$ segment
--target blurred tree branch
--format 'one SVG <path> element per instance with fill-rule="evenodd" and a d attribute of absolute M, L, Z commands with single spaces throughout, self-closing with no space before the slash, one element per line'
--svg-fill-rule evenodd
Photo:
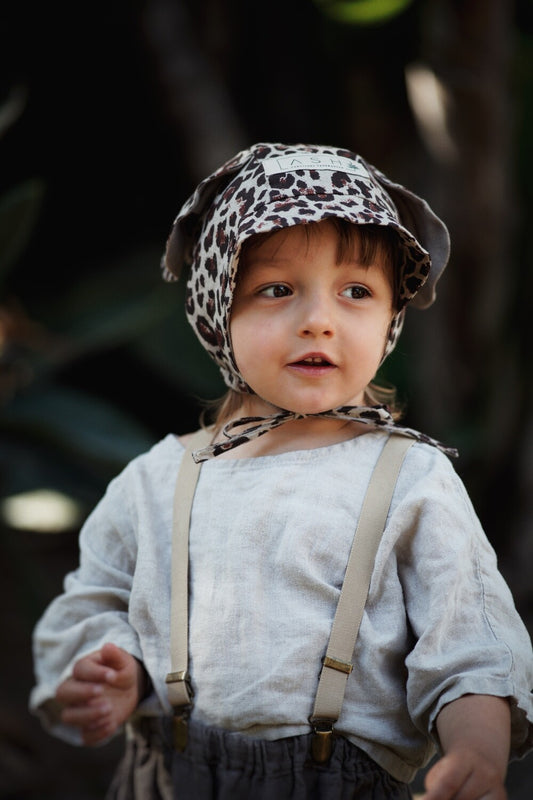
<path fill-rule="evenodd" d="M 453 430 L 458 419 L 464 454 L 462 473 L 523 611 L 533 606 L 530 571 L 533 543 L 531 530 L 533 473 L 529 447 L 533 434 L 530 421 L 531 348 L 523 349 L 520 307 L 528 297 L 516 289 L 519 278 L 518 228 L 521 221 L 514 160 L 515 122 L 512 89 L 513 6 L 498 0 L 434 0 L 425 4 L 423 56 L 445 91 L 448 133 L 453 146 L 452 158 L 438 162 L 433 155 L 428 175 L 436 205 L 451 229 L 453 255 L 432 318 L 432 337 L 417 335 L 415 341 L 422 362 L 420 395 L 426 401 L 416 411 L 427 429 Z"/>
<path fill-rule="evenodd" d="M 421 62 L 429 68 L 442 92 L 449 148 L 440 155 L 435 149 L 426 153 L 422 190 L 449 225 L 452 241 L 451 263 L 439 290 L 439 301 L 431 312 L 431 337 L 421 335 L 426 322 L 414 315 L 411 321 L 415 345 L 422 365 L 418 395 L 425 399 L 415 411 L 429 429 L 451 430 L 466 411 L 471 432 L 467 446 L 478 450 L 470 455 L 497 462 L 510 432 L 501 414 L 502 400 L 507 408 L 518 392 L 516 368 L 502 330 L 509 313 L 512 284 L 509 263 L 514 255 L 512 221 L 517 212 L 512 160 L 513 115 L 510 103 L 510 83 L 512 11 L 498 0 L 433 0 L 424 6 Z M 500 397 L 503 382 L 513 384 L 516 392 Z M 411 158 L 416 163 L 421 143 L 415 141 Z"/>
<path fill-rule="evenodd" d="M 240 120 L 235 112 L 226 84 L 206 51 L 204 41 L 198 37 L 187 7 L 183 0 L 151 0 L 145 7 L 142 22 L 142 28 L 146 43 L 152 55 L 162 96 L 162 102 L 170 123 L 174 130 L 178 144 L 176 149 L 181 152 L 184 146 L 192 180 L 199 181 L 246 145 L 246 139 Z"/>

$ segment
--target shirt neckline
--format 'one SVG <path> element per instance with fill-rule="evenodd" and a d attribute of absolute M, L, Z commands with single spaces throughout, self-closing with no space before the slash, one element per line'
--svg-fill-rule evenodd
<path fill-rule="evenodd" d="M 296 462 L 310 461 L 338 450 L 353 448 L 356 444 L 360 445 L 369 441 L 383 439 L 389 435 L 386 431 L 371 429 L 348 439 L 319 447 L 290 450 L 282 453 L 270 454 L 240 458 L 228 458 L 220 459 L 214 458 L 204 463 L 204 467 L 208 464 L 237 468 L 240 463 L 244 466 L 279 463 L 279 461 Z M 177 434 L 169 434 L 183 455 L 186 448 L 181 442 Z"/>

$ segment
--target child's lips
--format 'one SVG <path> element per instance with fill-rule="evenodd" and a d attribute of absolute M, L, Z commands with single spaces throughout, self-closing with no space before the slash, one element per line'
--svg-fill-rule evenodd
<path fill-rule="evenodd" d="M 336 366 L 327 356 L 320 354 L 311 354 L 303 357 L 288 364 L 289 367 L 303 373 L 313 375 L 322 375 L 336 368 Z"/>

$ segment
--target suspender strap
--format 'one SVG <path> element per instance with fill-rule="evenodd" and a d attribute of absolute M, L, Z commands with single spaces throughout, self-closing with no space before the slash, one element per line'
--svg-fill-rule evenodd
<path fill-rule="evenodd" d="M 352 661 L 354 648 L 365 606 L 376 554 L 385 525 L 398 475 L 406 453 L 413 441 L 401 435 L 390 435 L 376 464 L 366 493 L 351 550 L 322 669 L 313 712 L 310 719 L 315 735 L 313 739 L 313 757 L 317 762 L 327 761 L 331 752 L 333 726 L 340 716 L 348 677 L 353 668 Z"/>
<path fill-rule="evenodd" d="M 388 513 L 397 478 L 406 452 L 414 442 L 405 436 L 391 435 L 385 444 L 370 479 L 353 542 L 319 682 L 313 713 L 310 719 L 315 735 L 313 739 L 313 758 L 320 763 L 326 761 L 331 753 L 333 726 L 340 716 L 348 676 L 353 668 L 352 661 L 355 644 L 366 601 L 375 558 Z M 171 623 L 170 637 L 171 671 L 166 678 L 169 700 L 175 711 L 174 740 L 176 748 L 182 750 L 186 743 L 186 720 L 191 707 L 193 694 L 188 671 L 188 588 L 189 532 L 192 504 L 201 465 L 194 462 L 192 452 L 207 445 L 212 437 L 212 431 L 200 430 L 191 436 L 180 466 L 174 499 L 172 556 Z"/>
<path fill-rule="evenodd" d="M 192 452 L 200 447 L 207 446 L 212 438 L 213 432 L 202 429 L 192 435 L 181 461 L 174 498 L 173 516 L 171 603 L 170 653 L 171 657 L 171 671 L 166 678 L 169 701 L 177 714 L 190 707 L 193 694 L 188 671 L 188 573 L 189 551 L 189 533 L 192 504 L 201 465 L 194 462 Z"/>

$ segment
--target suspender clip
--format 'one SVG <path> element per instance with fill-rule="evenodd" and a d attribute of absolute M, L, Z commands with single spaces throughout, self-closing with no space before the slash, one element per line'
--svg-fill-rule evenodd
<path fill-rule="evenodd" d="M 186 747 L 188 739 L 188 722 L 192 707 L 192 699 L 194 695 L 189 673 L 184 670 L 176 672 L 171 672 L 166 677 L 166 681 L 169 691 L 169 699 L 174 709 L 174 715 L 172 721 L 172 735 L 174 748 L 179 752 L 183 752 Z"/>
<path fill-rule="evenodd" d="M 311 741 L 311 754 L 314 762 L 318 764 L 326 764 L 329 760 L 333 752 L 334 736 L 334 729 L 333 731 L 334 720 L 328 719 L 323 719 L 311 718 L 310 721 L 313 729 L 313 733 Z"/>
<path fill-rule="evenodd" d="M 188 725 L 191 707 L 185 707 L 178 711 L 177 708 L 172 719 L 172 739 L 175 750 L 182 753 L 186 748 L 188 740 Z"/>

